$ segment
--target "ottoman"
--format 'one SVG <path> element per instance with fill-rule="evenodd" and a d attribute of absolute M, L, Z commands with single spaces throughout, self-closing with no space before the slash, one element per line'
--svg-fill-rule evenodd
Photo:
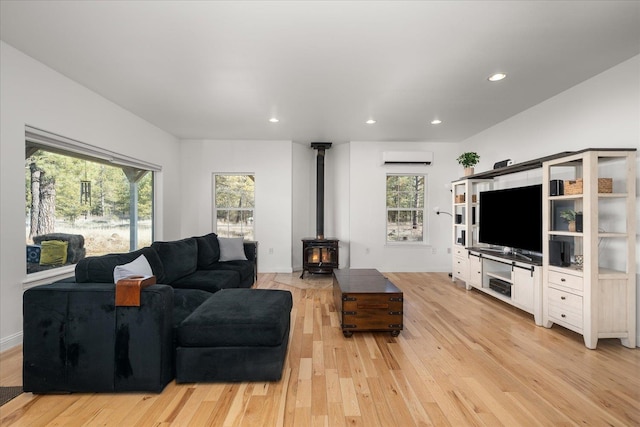
<path fill-rule="evenodd" d="M 288 345 L 292 304 L 292 297 L 290 291 L 278 290 L 236 288 L 220 290 L 205 301 L 177 327 L 176 372 L 176 383 L 207 382 L 256 381 L 276 381 L 281 378 Z"/>

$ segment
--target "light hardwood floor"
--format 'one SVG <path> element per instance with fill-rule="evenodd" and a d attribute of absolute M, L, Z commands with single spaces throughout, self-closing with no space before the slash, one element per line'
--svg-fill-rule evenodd
<path fill-rule="evenodd" d="M 388 277 L 405 293 L 404 329 L 396 339 L 388 333 L 354 333 L 352 338 L 344 338 L 339 328 L 331 293 L 330 278 L 318 276 L 298 280 L 297 275 L 261 274 L 257 287 L 292 290 L 294 301 L 289 351 L 282 380 L 276 383 L 169 384 L 161 394 L 99 394 L 35 395 L 24 393 L 0 408 L 0 425 L 5 426 L 108 426 L 403 426 L 421 425 L 454 426 L 601 425 L 640 426 L 640 349 L 627 349 L 617 340 L 600 340 L 597 351 L 585 349 L 581 336 L 556 326 L 549 330 L 535 325 L 532 316 L 476 291 L 466 291 L 463 285 L 452 283 L 444 273 L 387 273 Z M 20 347 L 1 354 L 0 384 L 4 386 L 21 385 L 21 351 Z"/>

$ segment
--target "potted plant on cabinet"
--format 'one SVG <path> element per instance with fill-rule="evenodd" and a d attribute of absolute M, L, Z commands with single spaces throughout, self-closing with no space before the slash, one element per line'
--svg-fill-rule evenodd
<path fill-rule="evenodd" d="M 464 176 L 473 175 L 474 171 L 474 166 L 479 163 L 480 156 L 475 152 L 466 152 L 462 154 L 457 158 L 458 163 L 462 165 L 465 169 L 464 170 Z"/>
<path fill-rule="evenodd" d="M 577 230 L 576 224 L 576 220 L 580 218 L 580 224 L 581 222 L 582 212 L 578 212 L 571 210 L 560 211 L 560 217 L 565 220 L 568 224 L 568 231 L 573 232 L 577 231 L 581 233 L 582 229 L 581 225 Z"/>

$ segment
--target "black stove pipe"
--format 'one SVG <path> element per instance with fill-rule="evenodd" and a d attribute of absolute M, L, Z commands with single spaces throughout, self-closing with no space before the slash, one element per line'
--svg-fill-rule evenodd
<path fill-rule="evenodd" d="M 312 148 L 317 150 L 316 191 L 316 238 L 320 240 L 324 239 L 324 166 L 325 150 L 331 147 L 332 143 L 328 142 L 315 142 L 310 144 Z"/>

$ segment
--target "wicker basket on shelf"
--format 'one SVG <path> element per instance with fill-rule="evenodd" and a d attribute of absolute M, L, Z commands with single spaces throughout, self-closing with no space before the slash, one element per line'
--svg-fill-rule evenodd
<path fill-rule="evenodd" d="M 584 179 L 580 178 L 575 180 L 564 180 L 564 194 L 567 195 L 583 194 L 583 180 Z M 598 193 L 612 193 L 613 178 L 598 178 Z"/>

